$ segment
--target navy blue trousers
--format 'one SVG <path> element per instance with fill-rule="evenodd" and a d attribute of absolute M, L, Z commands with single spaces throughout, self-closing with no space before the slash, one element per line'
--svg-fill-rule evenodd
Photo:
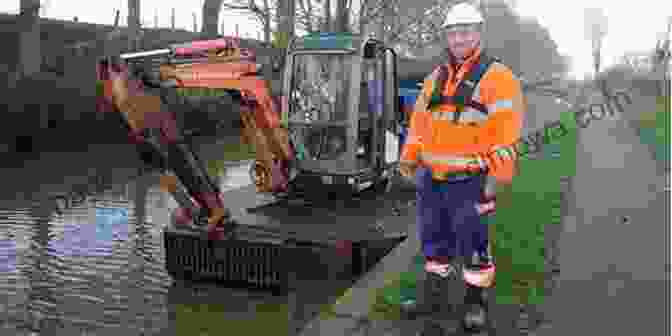
<path fill-rule="evenodd" d="M 477 175 L 466 180 L 454 182 L 437 182 L 432 179 L 432 174 L 430 168 L 419 168 L 416 173 L 417 189 L 417 228 L 424 256 L 429 258 L 440 257 L 454 257 L 459 256 L 470 257 L 475 253 L 486 253 L 488 240 L 488 226 L 486 221 L 482 219 L 475 206 L 480 202 L 483 188 L 485 183 L 485 175 Z"/>

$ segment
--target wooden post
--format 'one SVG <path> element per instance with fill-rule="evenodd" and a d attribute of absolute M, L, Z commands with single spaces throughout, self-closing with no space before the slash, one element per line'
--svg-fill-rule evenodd
<path fill-rule="evenodd" d="M 157 29 L 158 27 L 158 10 L 155 10 L 154 21 L 154 28 Z"/>
<path fill-rule="evenodd" d="M 119 26 L 120 14 L 120 10 L 116 10 L 115 12 L 114 25 L 115 28 Z"/>
<path fill-rule="evenodd" d="M 175 30 L 175 8 L 172 8 L 171 11 L 171 29 L 174 30 Z"/>
<path fill-rule="evenodd" d="M 197 20 L 196 13 L 194 12 L 192 13 L 193 21 L 193 31 L 194 33 L 198 32 L 197 25 Z"/>
<path fill-rule="evenodd" d="M 239 24 L 236 24 L 235 29 L 235 36 L 238 37 L 239 37 Z"/>

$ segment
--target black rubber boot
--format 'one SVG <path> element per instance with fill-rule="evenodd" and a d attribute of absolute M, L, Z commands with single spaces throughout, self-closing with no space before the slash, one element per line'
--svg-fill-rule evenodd
<path fill-rule="evenodd" d="M 422 307 L 426 309 L 431 306 L 432 312 L 425 317 L 421 330 L 415 335 L 420 336 L 446 336 L 454 334 L 458 332 L 460 323 L 459 308 L 464 301 L 466 290 L 466 286 L 462 278 L 462 263 L 456 259 L 451 265 L 451 269 L 448 274 L 443 275 L 427 272 L 424 286 L 426 286 L 422 293 L 424 297 Z"/>
<path fill-rule="evenodd" d="M 520 306 L 515 304 L 496 304 L 494 298 L 488 301 L 489 320 L 488 327 L 488 336 L 517 336 L 522 335 L 517 323 L 520 316 Z"/>
<path fill-rule="evenodd" d="M 462 328 L 468 332 L 475 333 L 483 331 L 487 326 L 487 292 L 485 289 L 469 285 L 467 285 L 465 300 L 463 310 Z"/>
<path fill-rule="evenodd" d="M 405 304 L 401 306 L 402 313 L 405 319 L 415 319 L 423 317 L 426 317 L 438 309 L 437 300 L 433 300 L 433 294 L 432 287 L 428 280 L 428 272 L 422 272 L 419 276 L 417 283 L 416 295 L 417 297 L 415 301 L 409 304 Z"/>

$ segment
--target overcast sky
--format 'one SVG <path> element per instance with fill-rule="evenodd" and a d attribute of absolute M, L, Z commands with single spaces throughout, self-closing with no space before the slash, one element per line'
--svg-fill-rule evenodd
<path fill-rule="evenodd" d="M 515 8 L 520 15 L 536 18 L 540 23 L 548 28 L 552 38 L 559 44 L 560 52 L 570 56 L 573 63 L 571 72 L 574 77 L 582 78 L 585 73 L 590 73 L 592 68 L 591 45 L 584 37 L 584 9 L 588 7 L 602 7 L 609 20 L 608 33 L 604 41 L 603 52 L 605 65 L 613 64 L 625 51 L 646 51 L 655 46 L 656 38 L 666 27 L 666 17 L 672 14 L 672 0 L 639 0 L 635 2 L 608 0 L 515 0 Z M 80 0 L 40 0 L 46 7 L 46 17 L 68 19 L 78 16 L 79 21 L 112 24 L 115 9 L 121 9 L 121 22 L 126 23 L 127 0 L 108 0 L 104 1 Z M 155 13 L 158 13 L 159 25 L 167 28 L 170 24 L 170 15 L 171 7 L 176 8 L 176 24 L 178 28 L 192 29 L 193 25 L 192 13 L 195 13 L 200 30 L 202 0 L 141 0 L 141 13 L 143 21 L 153 27 Z M 241 35 L 257 38 L 259 29 L 253 18 L 225 11 L 220 19 L 224 24 L 225 35 L 233 34 L 238 23 Z M 19 0 L 0 0 L 0 12 L 16 12 L 19 6 Z"/>

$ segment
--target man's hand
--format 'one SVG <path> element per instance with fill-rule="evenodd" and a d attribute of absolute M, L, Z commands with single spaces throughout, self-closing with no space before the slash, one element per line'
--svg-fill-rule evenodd
<path fill-rule="evenodd" d="M 399 165 L 399 170 L 401 175 L 406 178 L 411 179 L 415 177 L 415 175 L 417 168 L 417 164 L 401 163 Z"/>

